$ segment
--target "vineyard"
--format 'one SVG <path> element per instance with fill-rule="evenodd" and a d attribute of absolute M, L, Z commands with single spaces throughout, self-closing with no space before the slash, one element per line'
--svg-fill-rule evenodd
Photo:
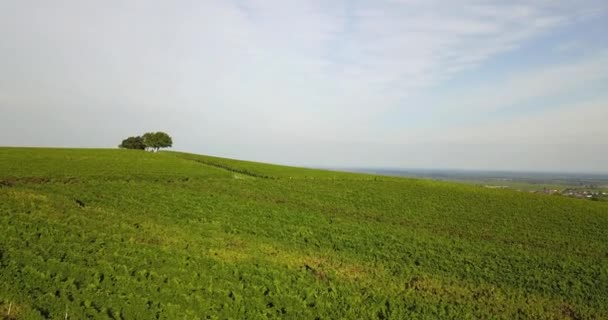
<path fill-rule="evenodd" d="M 174 152 L 153 153 L 135 150 L 0 148 L 0 316 L 9 319 L 487 319 L 608 319 L 608 203 L 450 183 L 279 166 Z"/>

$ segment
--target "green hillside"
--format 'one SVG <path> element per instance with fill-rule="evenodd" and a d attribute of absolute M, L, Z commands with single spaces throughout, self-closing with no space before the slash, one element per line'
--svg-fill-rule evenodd
<path fill-rule="evenodd" d="M 88 319 L 423 319 L 608 319 L 608 202 L 597 202 L 448 183 L 287 167 L 174 152 L 151 153 L 131 150 L 0 148 L 0 315 L 10 319 Z"/>

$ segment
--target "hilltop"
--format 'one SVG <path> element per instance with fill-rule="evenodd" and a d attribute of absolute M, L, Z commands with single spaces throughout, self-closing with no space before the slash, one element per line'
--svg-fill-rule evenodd
<path fill-rule="evenodd" d="M 453 183 L 289 167 L 176 152 L 153 153 L 131 150 L 82 149 L 0 148 L 0 316 L 21 319 L 59 318 L 78 319 L 174 319 L 178 318 L 241 319 L 287 318 L 292 319 L 403 319 L 426 318 L 455 319 L 478 318 L 591 319 L 608 318 L 608 202 L 596 202 Z"/>

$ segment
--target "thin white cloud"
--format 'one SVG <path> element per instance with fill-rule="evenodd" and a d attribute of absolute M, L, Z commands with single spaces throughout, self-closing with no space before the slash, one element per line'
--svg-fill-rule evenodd
<path fill-rule="evenodd" d="M 557 107 L 551 110 L 537 114 L 515 118 L 507 121 L 497 120 L 485 124 L 449 129 L 445 131 L 451 134 L 442 137 L 443 142 L 464 144 L 472 142 L 477 143 L 516 144 L 523 145 L 540 143 L 550 145 L 575 144 L 606 144 L 603 138 L 607 134 L 606 124 L 608 120 L 608 97 Z"/>
<path fill-rule="evenodd" d="M 531 69 L 517 72 L 507 75 L 502 79 L 490 84 L 479 85 L 468 90 L 461 90 L 453 94 L 446 94 L 434 105 L 440 113 L 457 114 L 461 115 L 466 114 L 475 114 L 491 112 L 502 108 L 506 108 L 538 98 L 548 97 L 569 92 L 573 93 L 604 80 L 608 80 L 608 51 L 582 57 L 577 61 Z"/>
<path fill-rule="evenodd" d="M 604 51 L 572 61 L 515 71 L 494 82 L 485 84 L 472 83 L 467 86 L 413 103 L 414 107 L 409 109 L 413 117 L 420 116 L 421 112 L 415 106 L 424 105 L 437 121 L 387 131 L 376 141 L 397 144 L 424 143 L 465 144 L 485 143 L 510 144 L 520 144 L 545 143 L 549 144 L 572 143 L 592 140 L 599 135 L 608 135 L 608 127 L 603 124 L 608 118 L 608 91 L 595 92 L 593 88 L 608 83 L 608 51 Z M 567 102 L 559 102 L 566 96 L 581 97 Z M 590 96 L 579 95 L 588 88 L 592 90 Z M 445 119 L 459 119 L 452 121 Z"/>
<path fill-rule="evenodd" d="M 390 84 L 409 90 L 434 84 L 449 77 L 455 72 L 461 71 L 476 65 L 495 55 L 517 47 L 525 41 L 566 23 L 577 16 L 577 5 L 566 8 L 552 6 L 544 2 L 531 2 L 504 4 L 492 3 L 481 6 L 471 0 L 448 4 L 435 2 L 403 1 L 388 7 L 379 2 L 360 7 L 359 21 L 360 31 L 353 36 L 353 42 L 360 46 L 360 54 L 357 60 L 364 62 L 368 73 L 383 75 L 386 85 Z"/>

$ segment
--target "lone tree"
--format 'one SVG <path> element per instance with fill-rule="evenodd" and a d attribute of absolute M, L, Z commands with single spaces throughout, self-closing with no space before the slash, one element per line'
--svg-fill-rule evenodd
<path fill-rule="evenodd" d="M 145 150 L 146 148 L 146 144 L 145 146 L 144 139 L 140 136 L 137 136 L 133 137 L 127 137 L 129 138 L 123 140 L 121 144 L 120 143 L 119 148 L 130 149 Z"/>
<path fill-rule="evenodd" d="M 145 148 L 150 148 L 156 152 L 161 148 L 165 148 L 172 147 L 172 139 L 167 133 L 163 132 L 148 132 L 143 135 L 143 141 L 145 145 Z"/>

